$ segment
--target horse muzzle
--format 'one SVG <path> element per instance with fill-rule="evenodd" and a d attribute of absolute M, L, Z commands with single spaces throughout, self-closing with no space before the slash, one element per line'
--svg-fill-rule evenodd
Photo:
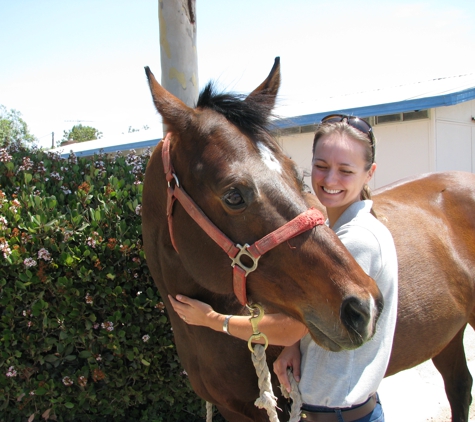
<path fill-rule="evenodd" d="M 335 321 L 330 318 L 323 318 L 317 315 L 314 309 L 304 314 L 304 318 L 310 334 L 315 342 L 324 348 L 335 352 L 346 350 L 356 349 L 372 338 L 375 334 L 377 321 L 381 313 L 383 306 L 382 296 L 376 297 L 370 296 L 363 300 L 354 296 L 349 297 L 344 299 L 340 308 L 340 323 L 335 324 Z"/>

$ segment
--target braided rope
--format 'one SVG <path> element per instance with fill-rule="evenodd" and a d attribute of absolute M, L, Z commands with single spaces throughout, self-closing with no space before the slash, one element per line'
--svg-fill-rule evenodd
<path fill-rule="evenodd" d="M 213 404 L 209 402 L 206 402 L 206 413 L 207 411 L 206 418 L 206 422 L 212 422 L 213 410 Z"/>
<path fill-rule="evenodd" d="M 290 394 L 286 389 L 281 386 L 282 393 L 285 398 L 290 398 L 292 401 L 292 405 L 289 420 L 289 422 L 298 422 L 300 419 L 302 401 L 298 385 L 296 381 L 290 368 L 287 371 L 288 376 L 291 385 L 291 389 Z"/>
<path fill-rule="evenodd" d="M 261 396 L 256 400 L 255 405 L 260 408 L 263 408 L 259 405 L 263 404 L 267 407 L 269 402 L 273 406 L 271 411 L 272 415 L 275 414 L 275 419 L 277 416 L 275 409 L 277 403 L 272 391 L 272 387 L 270 383 L 270 376 L 265 357 L 265 348 L 258 344 L 254 350 L 258 349 L 259 356 L 253 353 L 251 356 L 259 379 L 259 387 L 266 385 L 270 385 L 267 391 L 261 392 Z M 289 422 L 298 422 L 300 419 L 302 401 L 298 385 L 293 375 L 292 371 L 288 368 L 288 375 L 291 386 L 291 393 L 281 386 L 282 393 L 285 398 L 293 400 L 289 418 Z M 206 418 L 206 422 L 212 422 L 213 411 L 213 407 L 212 403 L 206 402 L 206 409 L 207 413 Z M 266 407 L 271 422 L 273 422 L 272 417 Z M 262 369 L 262 361 L 264 361 L 265 367 L 266 369 Z M 267 380 L 266 372 L 267 372 L 269 379 Z"/>
<path fill-rule="evenodd" d="M 261 409 L 266 409 L 270 422 L 279 422 L 276 410 L 277 402 L 277 398 L 274 396 L 271 383 L 271 378 L 268 366 L 267 365 L 265 351 L 265 347 L 259 344 L 254 346 L 254 351 L 251 355 L 258 377 L 258 384 L 260 391 L 260 395 L 254 404 Z"/>

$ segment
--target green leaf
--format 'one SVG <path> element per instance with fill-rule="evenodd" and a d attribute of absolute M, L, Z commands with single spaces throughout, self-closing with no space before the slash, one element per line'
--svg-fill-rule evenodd
<path fill-rule="evenodd" d="M 48 356 L 47 354 L 44 358 L 45 361 L 51 363 L 56 362 L 59 358 L 57 356 L 50 354 Z"/>
<path fill-rule="evenodd" d="M 150 367 L 150 362 L 146 361 L 145 359 L 141 359 L 142 364 L 148 367 L 149 365 Z"/>
<path fill-rule="evenodd" d="M 74 408 L 74 404 L 70 402 L 67 402 L 63 405 L 67 408 L 70 409 Z"/>
<path fill-rule="evenodd" d="M 32 175 L 30 173 L 26 173 L 25 171 L 24 176 L 24 178 L 25 184 L 29 184 L 29 183 L 32 179 Z"/>
<path fill-rule="evenodd" d="M 18 280 L 15 280 L 15 284 L 18 288 L 23 289 L 25 290 L 26 288 L 25 284 Z"/>

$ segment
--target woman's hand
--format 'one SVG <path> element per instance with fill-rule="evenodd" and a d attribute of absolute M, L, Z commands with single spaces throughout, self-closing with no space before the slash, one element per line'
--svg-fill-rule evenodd
<path fill-rule="evenodd" d="M 210 327 L 211 325 L 211 321 L 219 315 L 219 314 L 215 312 L 211 306 L 203 302 L 188 297 L 183 295 L 177 295 L 175 300 L 172 296 L 168 295 L 168 297 L 175 311 L 187 324 Z"/>
<path fill-rule="evenodd" d="M 281 384 L 290 394 L 291 386 L 287 372 L 287 368 L 291 368 L 293 372 L 294 379 L 298 382 L 300 381 L 300 365 L 301 361 L 300 346 L 300 340 L 293 345 L 284 347 L 284 348 L 276 360 L 273 365 L 273 369 L 278 378 Z"/>

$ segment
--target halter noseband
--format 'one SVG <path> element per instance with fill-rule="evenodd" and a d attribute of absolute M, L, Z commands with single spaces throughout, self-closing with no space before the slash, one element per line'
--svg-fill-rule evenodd
<path fill-rule="evenodd" d="M 267 235 L 250 246 L 246 244 L 242 246 L 233 242 L 220 230 L 211 221 L 182 188 L 172 166 L 170 154 L 170 132 L 163 140 L 162 157 L 166 179 L 168 183 L 167 196 L 167 213 L 169 229 L 172 245 L 178 253 L 173 234 L 172 214 L 174 201 L 178 200 L 185 210 L 194 220 L 228 255 L 232 260 L 231 265 L 233 269 L 233 288 L 236 296 L 242 305 L 247 304 L 246 285 L 246 276 L 257 268 L 259 257 L 276 246 L 318 225 L 322 225 L 325 220 L 322 213 L 314 208 L 308 209 L 286 224 Z M 246 266 L 241 260 L 242 255 L 249 257 L 253 263 L 251 267 Z"/>

